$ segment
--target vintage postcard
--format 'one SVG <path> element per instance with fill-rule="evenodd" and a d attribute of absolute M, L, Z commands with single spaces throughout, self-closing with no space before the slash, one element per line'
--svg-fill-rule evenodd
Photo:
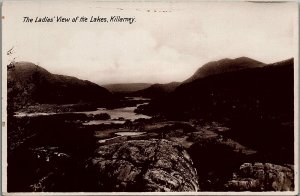
<path fill-rule="evenodd" d="M 101 195 L 147 195 L 151 194 L 220 195 L 296 195 L 298 191 L 298 3 L 290 1 L 234 1 L 67 1 L 11 1 L 3 1 L 2 10 L 2 188 L 4 195 Z"/>

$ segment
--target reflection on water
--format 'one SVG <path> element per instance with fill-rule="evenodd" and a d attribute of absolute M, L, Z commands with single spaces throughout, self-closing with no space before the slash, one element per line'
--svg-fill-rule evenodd
<path fill-rule="evenodd" d="M 140 114 L 136 114 L 134 111 L 140 104 L 134 107 L 128 107 L 113 109 L 99 108 L 95 111 L 83 112 L 78 112 L 80 113 L 91 114 L 96 115 L 94 114 L 106 113 L 110 115 L 111 119 L 109 120 L 93 120 L 82 124 L 84 124 L 84 125 L 103 124 L 112 124 L 110 123 L 120 124 L 124 123 L 127 120 L 134 120 L 142 118 L 147 119 L 151 118 L 151 117 L 146 115 Z"/>
<path fill-rule="evenodd" d="M 91 125 L 106 124 L 113 124 L 111 123 L 116 124 L 122 124 L 126 121 L 122 120 L 93 120 L 89 121 L 81 124 L 86 125 Z"/>
<path fill-rule="evenodd" d="M 149 99 L 138 97 L 125 97 L 126 99 L 131 100 L 141 100 L 145 102 L 141 104 L 137 104 L 136 106 L 130 107 L 118 108 L 114 109 L 98 108 L 96 111 L 80 112 L 77 113 L 84 113 L 88 115 L 90 114 L 94 115 L 104 113 L 106 113 L 112 118 L 108 120 L 92 120 L 82 124 L 87 125 L 106 124 L 112 124 L 110 123 L 118 124 L 122 124 L 127 120 L 132 120 L 142 119 L 140 118 L 148 119 L 152 117 L 146 115 L 140 114 L 136 114 L 134 111 L 138 106 L 146 104 L 149 102 Z"/>
<path fill-rule="evenodd" d="M 147 132 L 117 132 L 114 134 L 121 136 L 130 136 L 141 135 Z"/>
<path fill-rule="evenodd" d="M 137 100 L 144 101 L 144 103 L 140 104 L 135 105 L 137 106 L 120 108 L 113 109 L 99 108 L 95 111 L 90 111 L 72 112 L 74 113 L 78 113 L 90 115 L 90 114 L 94 115 L 103 113 L 107 113 L 110 117 L 110 119 L 108 120 L 93 120 L 83 123 L 85 125 L 109 124 L 113 123 L 116 124 L 122 124 L 127 120 L 132 120 L 141 119 L 141 118 L 148 119 L 152 117 L 145 115 L 141 114 L 137 114 L 133 111 L 138 108 L 137 107 L 141 105 L 149 103 L 149 99 L 138 97 L 124 97 L 128 100 Z M 30 113 L 20 112 L 15 114 L 16 117 L 22 117 L 27 116 L 32 117 L 37 116 L 52 115 L 59 114 L 57 113 L 44 113 L 36 112 Z"/>
<path fill-rule="evenodd" d="M 33 113 L 17 112 L 16 111 L 14 116 L 17 117 L 23 117 L 27 116 L 29 117 L 42 116 L 53 115 L 57 113 L 43 113 L 39 112 Z"/>
<path fill-rule="evenodd" d="M 119 139 L 123 137 L 124 136 L 133 136 L 142 135 L 146 133 L 147 132 L 137 132 L 126 131 L 122 132 L 118 132 L 114 133 L 116 136 L 117 134 L 117 136 L 104 139 L 102 139 L 98 140 L 98 143 L 104 144 L 104 143 Z"/>
<path fill-rule="evenodd" d="M 149 98 L 137 97 L 125 97 L 125 99 L 129 100 L 142 101 L 148 102 L 152 99 Z"/>

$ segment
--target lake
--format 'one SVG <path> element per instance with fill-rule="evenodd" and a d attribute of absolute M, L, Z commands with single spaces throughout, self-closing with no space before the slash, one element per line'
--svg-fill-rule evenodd
<path fill-rule="evenodd" d="M 127 120 L 134 120 L 142 118 L 147 119 L 151 118 L 152 117 L 145 115 L 141 114 L 137 114 L 133 111 L 140 105 L 142 105 L 143 104 L 139 104 L 136 106 L 132 107 L 128 107 L 113 109 L 99 108 L 95 111 L 81 112 L 76 112 L 78 113 L 93 114 L 93 115 L 102 113 L 106 113 L 110 115 L 111 119 L 107 120 L 92 120 L 82 124 L 86 125 L 105 124 L 109 124 L 113 123 L 118 124 L 122 124 Z"/>
<path fill-rule="evenodd" d="M 143 98 L 139 97 L 125 97 L 126 100 L 129 100 L 142 101 L 143 103 L 138 104 L 135 106 L 112 109 L 102 108 L 97 108 L 97 110 L 93 111 L 89 111 L 71 112 L 73 113 L 78 113 L 90 115 L 90 114 L 94 115 L 103 113 L 107 113 L 111 118 L 108 120 L 91 120 L 82 124 L 87 125 L 108 124 L 114 123 L 115 124 L 122 124 L 127 120 L 131 120 L 131 121 L 139 119 L 150 119 L 151 117 L 146 115 L 140 114 L 135 113 L 134 111 L 138 106 L 149 103 L 150 99 Z M 33 112 L 31 113 L 22 112 L 16 112 L 15 117 L 23 117 L 27 116 L 30 117 L 40 116 L 51 115 L 55 115 L 59 113 L 48 112 L 50 113 Z"/>

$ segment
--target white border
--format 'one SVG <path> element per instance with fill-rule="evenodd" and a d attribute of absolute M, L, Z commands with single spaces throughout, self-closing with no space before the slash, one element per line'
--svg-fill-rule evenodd
<path fill-rule="evenodd" d="M 6 193 L 7 191 L 7 71 L 6 67 L 5 62 L 7 62 L 7 56 L 3 50 L 2 52 L 2 124 L 1 122 L 2 130 L 2 179 L 2 193 Z M 2 4 L 2 13 L 0 20 L 2 20 L 2 27 L 2 29 L 3 29 L 5 29 L 5 23 L 2 19 L 2 16 L 6 15 L 5 10 L 4 8 L 3 10 L 4 1 Z M 3 30 L 2 30 L 2 50 L 5 46 L 5 35 L 3 31 Z"/>
<path fill-rule="evenodd" d="M 294 177 L 294 181 L 295 187 L 294 191 L 278 192 L 165 192 L 167 193 L 161 192 L 39 192 L 29 193 L 25 192 L 15 193 L 7 193 L 7 71 L 5 63 L 7 59 L 5 52 L 6 51 L 2 51 L 2 194 L 8 196 L 12 195 L 16 196 L 21 195 L 19 196 L 52 195 L 119 195 L 297 195 L 299 190 L 299 153 L 298 155 L 299 139 L 299 97 L 299 6 L 298 1 L 280 0 L 271 0 L 275 2 L 278 1 L 293 2 L 297 3 L 297 10 L 295 11 L 294 32 L 294 45 L 295 49 L 294 60 L 294 169 L 295 174 Z M 2 30 L 2 48 L 6 48 L 5 45 L 5 35 Z M 139 1 L 121 0 L 106 0 L 106 2 L 114 1 L 127 2 L 137 2 Z M 2 22 L 2 28 L 0 29 L 5 29 L 5 20 L 0 19 Z M 5 9 L 2 9 L 2 16 L 5 16 Z M 205 0 L 199 0 L 198 3 L 205 2 Z M 182 1 L 180 0 L 170 0 L 175 2 Z M 231 0 L 234 1 L 242 2 L 242 0 Z M 154 1 L 164 1 L 162 0 L 151 0 Z M 255 1 L 265 1 L 263 0 L 252 0 Z M 216 2 L 223 0 L 214 0 Z M 190 0 L 194 2 L 196 0 Z"/>
<path fill-rule="evenodd" d="M 294 33 L 295 37 L 294 44 L 295 49 L 293 50 L 295 51 L 294 58 L 294 182 L 295 186 L 294 190 L 295 194 L 298 194 L 299 188 L 299 150 L 298 152 L 299 144 L 299 4 L 297 1 L 297 10 L 295 14 L 294 29 Z"/>
<path fill-rule="evenodd" d="M 101 195 L 296 195 L 295 191 L 289 191 L 285 192 L 90 192 L 92 193 L 87 192 L 83 192 L 59 193 L 47 192 L 27 193 L 7 193 L 3 195 L 11 196 L 13 195 L 16 196 L 31 196 L 42 195 L 40 196 L 49 195 L 64 195 L 68 196 L 77 195 L 84 195 L 88 196 Z"/>

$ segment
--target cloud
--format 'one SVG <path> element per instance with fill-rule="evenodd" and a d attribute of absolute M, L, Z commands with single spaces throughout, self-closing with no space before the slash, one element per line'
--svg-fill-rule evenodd
<path fill-rule="evenodd" d="M 81 31 L 73 35 L 65 46 L 56 51 L 60 54 L 56 60 L 56 64 L 51 67 L 54 72 L 66 72 L 79 77 L 93 80 L 99 83 L 122 82 L 135 82 L 138 77 L 139 82 L 148 82 L 156 79 L 157 81 L 168 82 L 175 78 L 183 80 L 190 75 L 194 71 L 194 67 L 190 66 L 191 64 L 196 65 L 198 59 L 190 55 L 183 54 L 174 48 L 166 46 L 159 46 L 156 40 L 149 31 L 138 29 L 123 32 L 107 31 L 100 33 L 89 31 Z"/>
<path fill-rule="evenodd" d="M 297 27 L 297 5 L 292 3 L 272 4 L 256 4 L 244 2 L 212 3 L 195 2 L 185 3 L 181 2 L 167 3 L 160 2 L 156 3 L 119 3 L 72 4 L 68 5 L 50 4 L 26 4 L 28 9 L 23 9 L 22 4 L 13 4 L 11 9 L 19 11 L 6 13 L 6 17 L 3 30 L 3 37 L 5 41 L 3 47 L 4 51 L 15 45 L 17 60 L 24 60 L 39 64 L 53 73 L 69 75 L 99 83 L 140 82 L 157 82 L 161 83 L 184 80 L 190 76 L 201 66 L 210 61 L 225 58 L 234 58 L 242 56 L 246 56 L 266 63 L 270 63 L 289 58 L 295 55 L 295 43 L 294 38 Z M 28 24 L 20 22 L 23 16 L 65 15 L 71 17 L 79 14 L 87 17 L 96 16 L 108 17 L 112 15 L 119 15 L 136 18 L 136 22 L 131 25 L 114 23 L 102 24 L 79 23 L 75 24 Z M 144 10 L 166 10 L 169 12 L 149 12 Z M 71 11 L 68 7 L 73 6 Z"/>

